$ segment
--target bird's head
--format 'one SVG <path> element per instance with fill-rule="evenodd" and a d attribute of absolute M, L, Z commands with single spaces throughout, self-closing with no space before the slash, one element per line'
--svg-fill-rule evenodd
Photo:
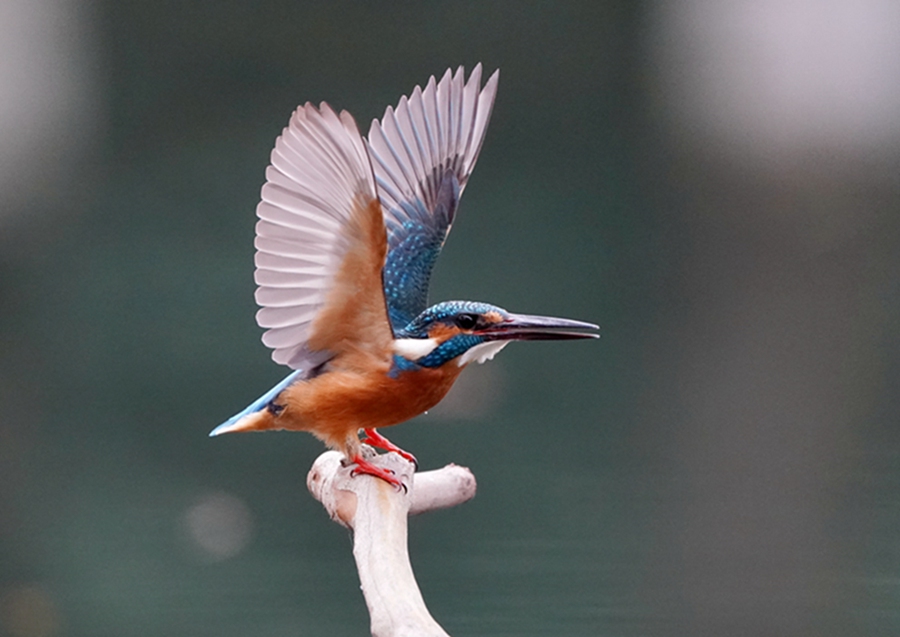
<path fill-rule="evenodd" d="M 516 314 L 487 303 L 467 301 L 448 301 L 432 306 L 423 312 L 398 333 L 394 343 L 394 353 L 423 367 L 438 367 L 454 359 L 461 367 L 471 362 L 482 363 L 491 359 L 512 340 L 566 340 L 598 337 L 595 333 L 581 330 L 597 330 L 598 326 L 586 322 L 550 317 Z"/>

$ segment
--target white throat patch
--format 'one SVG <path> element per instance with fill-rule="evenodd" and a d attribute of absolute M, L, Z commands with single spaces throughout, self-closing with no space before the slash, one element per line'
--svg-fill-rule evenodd
<path fill-rule="evenodd" d="M 511 341 L 488 341 L 477 345 L 471 348 L 459 357 L 458 362 L 459 366 L 461 367 L 471 362 L 476 362 L 480 364 L 490 360 L 506 346 Z"/>
<path fill-rule="evenodd" d="M 415 361 L 430 354 L 438 345 L 437 339 L 432 338 L 422 339 L 405 338 L 401 339 L 394 339 L 393 344 L 393 351 L 397 354 L 411 361 Z"/>

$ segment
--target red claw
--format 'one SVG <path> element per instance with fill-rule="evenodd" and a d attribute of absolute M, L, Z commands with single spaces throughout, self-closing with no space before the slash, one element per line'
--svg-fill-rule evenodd
<path fill-rule="evenodd" d="M 359 474 L 371 475 L 381 479 L 396 487 L 401 487 L 406 491 L 406 486 L 395 476 L 393 471 L 380 467 L 376 466 L 357 455 L 351 459 L 351 462 L 357 466 L 351 472 L 351 476 L 355 476 Z"/>
<path fill-rule="evenodd" d="M 381 435 L 373 428 L 368 428 L 363 430 L 365 435 L 361 442 L 388 452 L 393 452 L 398 454 L 405 459 L 415 465 L 418 470 L 418 462 L 414 455 L 400 448 Z"/>

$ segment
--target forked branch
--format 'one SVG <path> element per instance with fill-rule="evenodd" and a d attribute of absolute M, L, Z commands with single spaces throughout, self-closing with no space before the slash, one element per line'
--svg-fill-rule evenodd
<path fill-rule="evenodd" d="M 330 451 L 319 456 L 308 474 L 307 485 L 314 497 L 322 503 L 333 520 L 353 530 L 354 546 L 353 551 L 371 620 L 372 637 L 449 637 L 428 612 L 414 577 L 407 549 L 407 515 L 455 506 L 475 496 L 476 484 L 474 476 L 467 468 L 449 465 L 439 470 L 415 473 L 413 465 L 396 454 L 391 453 L 373 457 L 371 462 L 394 472 L 407 489 L 397 489 L 384 481 L 367 475 L 350 476 L 353 466 L 343 467 L 341 453 Z"/>

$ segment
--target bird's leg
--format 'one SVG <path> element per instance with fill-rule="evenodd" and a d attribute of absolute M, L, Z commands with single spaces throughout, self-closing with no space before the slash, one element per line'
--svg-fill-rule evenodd
<path fill-rule="evenodd" d="M 392 471 L 381 467 L 378 467 L 364 459 L 358 454 L 351 458 L 350 463 L 357 465 L 351 472 L 351 477 L 360 474 L 367 474 L 381 479 L 396 487 L 401 487 L 406 491 L 406 486 L 396 477 Z"/>
<path fill-rule="evenodd" d="M 381 435 L 373 428 L 364 428 L 364 437 L 361 442 L 388 452 L 395 452 L 408 461 L 414 464 L 418 470 L 418 464 L 417 459 L 410 453 L 400 448 Z"/>

